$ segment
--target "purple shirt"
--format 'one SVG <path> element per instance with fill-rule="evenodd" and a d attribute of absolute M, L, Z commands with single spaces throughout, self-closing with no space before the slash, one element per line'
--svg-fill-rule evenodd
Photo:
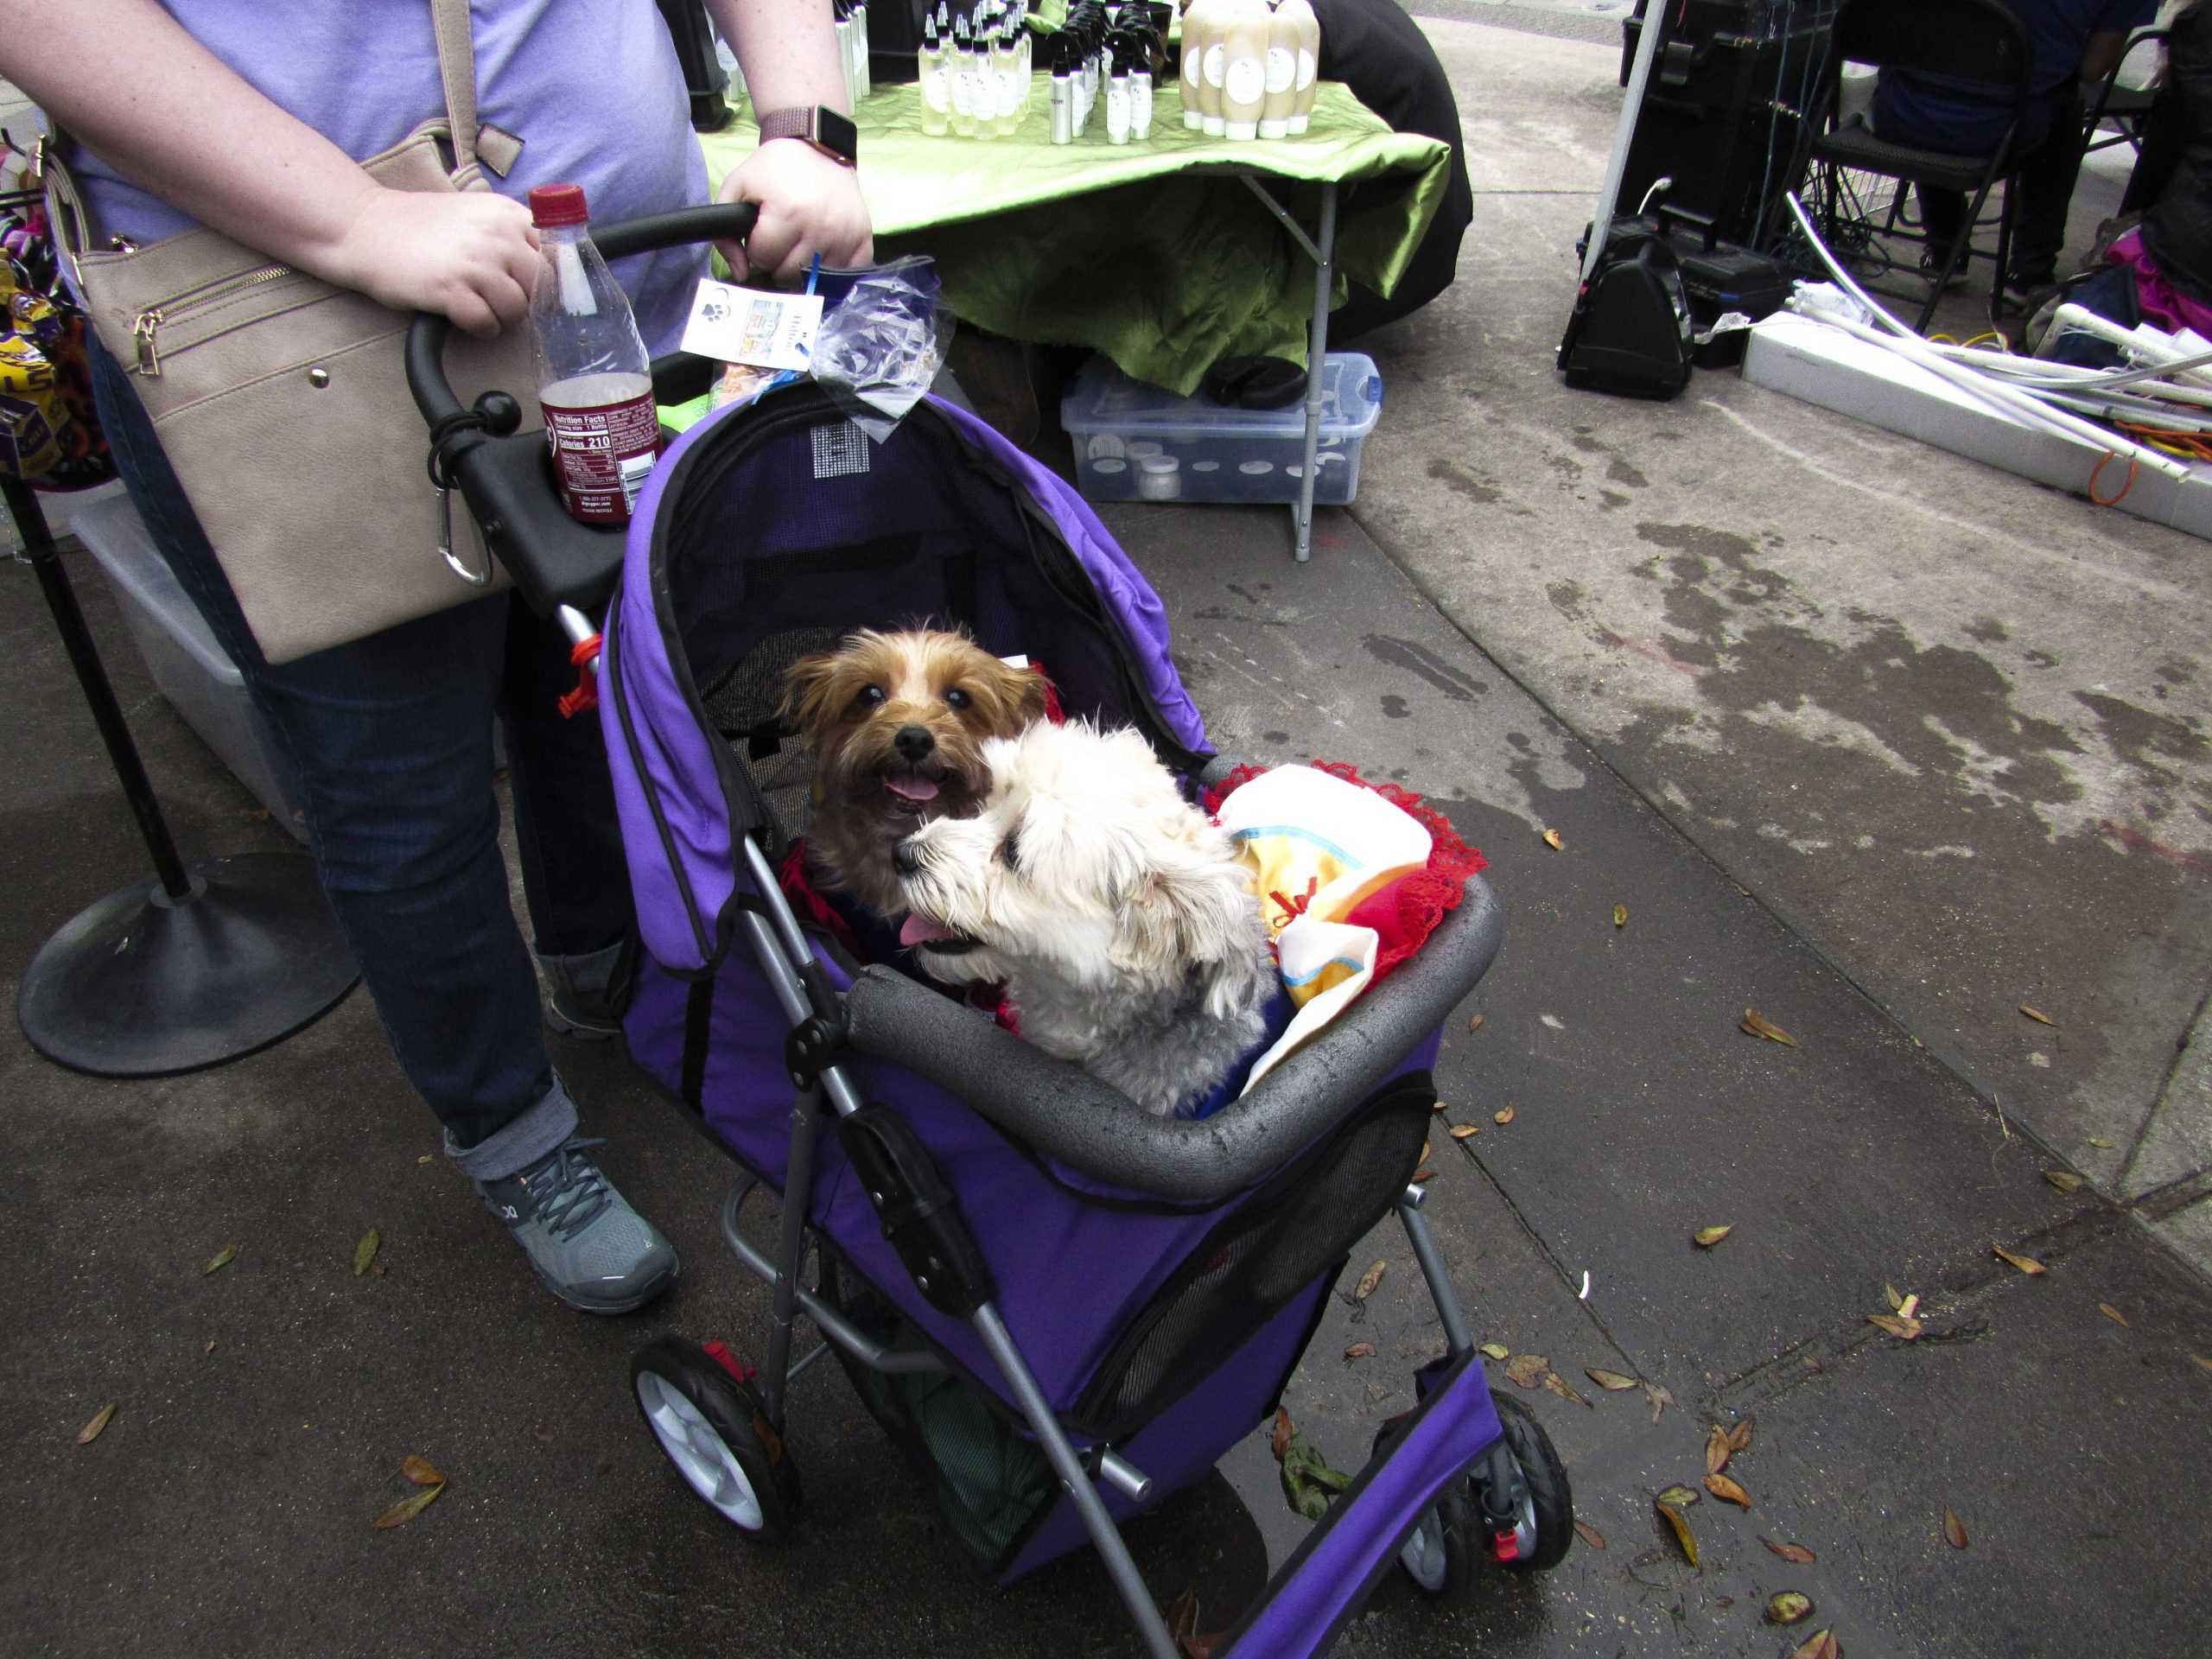
<path fill-rule="evenodd" d="M 686 88 L 665 26 L 652 0 L 472 0 L 479 118 L 525 141 L 509 177 L 484 174 L 491 188 L 520 200 L 534 184 L 581 182 L 594 219 L 607 221 L 696 204 L 709 199 L 704 160 L 689 124 Z M 317 0 L 277 8 L 263 0 L 161 0 L 179 24 L 264 95 L 359 160 L 389 148 L 444 106 L 429 0 Z M 673 349 L 707 255 L 703 245 L 634 257 L 614 266 L 632 302 L 649 350 Z M 193 227 L 193 220 L 129 181 L 80 146 L 75 168 L 100 232 L 147 242 Z"/>

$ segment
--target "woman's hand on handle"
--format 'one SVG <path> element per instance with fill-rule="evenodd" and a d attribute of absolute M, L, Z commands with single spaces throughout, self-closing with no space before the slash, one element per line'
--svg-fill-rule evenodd
<path fill-rule="evenodd" d="M 468 334 L 487 337 L 527 320 L 539 239 L 527 207 L 487 191 L 446 194 L 397 192 L 373 186 L 321 263 L 325 278 L 360 291 L 396 309 L 440 312 Z"/>
<path fill-rule="evenodd" d="M 847 266 L 868 263 L 874 256 L 869 217 L 853 169 L 833 161 L 802 140 L 779 138 L 766 143 L 724 181 L 719 200 L 755 202 L 760 216 L 745 244 L 718 243 L 736 279 L 796 281 L 817 253 L 827 266 Z"/>

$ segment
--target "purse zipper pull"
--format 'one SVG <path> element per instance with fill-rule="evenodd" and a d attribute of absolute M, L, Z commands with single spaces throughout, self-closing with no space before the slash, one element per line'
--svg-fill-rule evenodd
<path fill-rule="evenodd" d="M 158 308 L 142 311 L 136 318 L 132 330 L 137 355 L 136 372 L 143 376 L 157 378 L 162 372 L 156 342 L 156 332 L 162 320 L 162 313 Z"/>

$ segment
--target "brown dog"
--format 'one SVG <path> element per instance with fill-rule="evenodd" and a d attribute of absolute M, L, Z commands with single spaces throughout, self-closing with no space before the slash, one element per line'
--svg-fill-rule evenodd
<path fill-rule="evenodd" d="M 996 659 L 961 633 L 931 629 L 887 632 L 864 629 L 849 637 L 837 649 L 801 658 L 786 671 L 785 713 L 794 714 L 815 754 L 814 808 L 806 838 L 809 862 L 823 888 L 849 893 L 881 916 L 894 916 L 905 909 L 891 855 L 898 842 L 934 818 L 973 815 L 990 786 L 981 749 L 986 739 L 1014 737 L 1044 716 L 1046 689 L 1041 675 Z"/>

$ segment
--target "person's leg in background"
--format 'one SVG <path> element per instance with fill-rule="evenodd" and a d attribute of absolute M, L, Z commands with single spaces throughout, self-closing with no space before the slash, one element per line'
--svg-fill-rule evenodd
<path fill-rule="evenodd" d="M 2047 97 L 2038 115 L 2031 118 L 2012 181 L 2004 188 L 2019 190 L 2005 286 L 2021 293 L 2056 283 L 2058 260 L 2065 242 L 2069 213 L 2082 162 L 2083 110 L 2078 83 L 2070 77 Z"/>
<path fill-rule="evenodd" d="M 677 1275 L 673 1249 L 615 1192 L 576 1134 L 576 1109 L 547 1056 L 536 976 L 512 916 L 492 777 L 490 733 L 507 633 L 506 599 L 469 603 L 281 666 L 265 663 L 125 373 L 95 345 L 92 378 L 105 429 L 134 505 L 215 635 L 234 658 L 294 767 L 320 875 L 404 1070 L 445 1126 L 447 1148 L 556 1295 L 591 1312 L 624 1312 L 657 1296 Z M 613 937 L 597 938 L 588 913 L 560 942 L 586 955 L 617 943 L 627 926 L 626 886 Z M 302 525 L 302 544 L 343 530 Z M 594 891 L 584 909 L 607 902 Z"/>

